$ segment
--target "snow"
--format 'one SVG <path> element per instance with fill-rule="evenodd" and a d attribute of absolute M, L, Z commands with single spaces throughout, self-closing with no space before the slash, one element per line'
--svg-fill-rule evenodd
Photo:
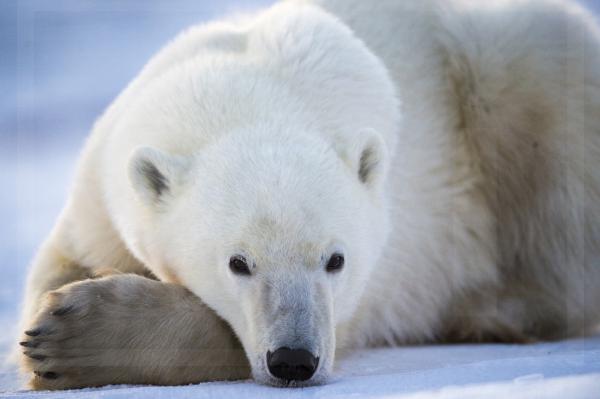
<path fill-rule="evenodd" d="M 567 392 L 569 398 L 600 398 L 600 337 L 595 338 L 529 345 L 475 345 L 429 346 L 398 348 L 387 348 L 357 351 L 339 362 L 332 380 L 326 385 L 301 389 L 295 388 L 274 388 L 257 385 L 251 381 L 231 382 L 217 382 L 175 387 L 119 386 L 58 392 L 35 393 L 35 397 L 44 398 L 182 398 L 193 397 L 198 399 L 215 397 L 276 398 L 329 398 L 352 397 L 379 398 L 505 398 L 510 395 L 514 398 L 564 398 Z M 0 389 L 16 389 L 15 373 L 0 374 Z M 32 393 L 24 391 L 12 391 L 4 397 L 26 397 Z"/>
<path fill-rule="evenodd" d="M 93 121 L 155 51 L 182 28 L 229 12 L 269 4 L 272 0 L 244 0 L 199 1 L 195 0 L 128 2 L 113 0 L 82 2 L 78 0 L 5 0 L 0 2 L 0 84 L 3 90 L 0 102 L 0 272 L 0 397 L 81 398 L 193 398 L 215 397 L 276 398 L 338 398 L 343 397 L 435 399 L 464 398 L 600 398 L 600 337 L 529 345 L 484 345 L 430 346 L 365 350 L 356 352 L 338 362 L 333 380 L 327 385 L 302 389 L 284 389 L 259 386 L 250 381 L 230 383 L 219 382 L 177 387 L 134 387 L 118 386 L 62 392 L 24 392 L 14 365 L 3 364 L 16 339 L 18 309 L 27 268 L 35 250 L 49 231 L 65 199 L 78 151 Z M 588 0 L 587 4 L 600 11 L 600 0 Z"/>

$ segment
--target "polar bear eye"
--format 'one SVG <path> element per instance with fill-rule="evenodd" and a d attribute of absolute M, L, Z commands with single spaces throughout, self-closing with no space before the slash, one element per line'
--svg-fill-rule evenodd
<path fill-rule="evenodd" d="M 344 258 L 343 254 L 335 253 L 330 258 L 326 266 L 326 271 L 331 273 L 340 271 L 343 268 L 344 264 Z"/>
<path fill-rule="evenodd" d="M 241 275 L 251 275 L 250 270 L 248 265 L 246 259 L 242 256 L 237 255 L 230 258 L 229 262 L 229 266 L 231 270 L 234 274 Z"/>

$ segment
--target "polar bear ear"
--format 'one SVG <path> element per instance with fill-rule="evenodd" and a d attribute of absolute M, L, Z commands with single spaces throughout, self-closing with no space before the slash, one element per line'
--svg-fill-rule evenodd
<path fill-rule="evenodd" d="M 369 188 L 373 188 L 378 186 L 382 180 L 385 174 L 387 168 L 388 158 L 387 150 L 383 139 L 379 133 L 372 129 L 363 129 L 358 135 L 348 155 L 351 159 L 351 163 L 359 180 Z"/>
<path fill-rule="evenodd" d="M 156 205 L 162 202 L 166 196 L 173 194 L 173 190 L 182 184 L 189 167 L 189 160 L 183 157 L 170 155 L 158 150 L 148 147 L 141 147 L 135 150 L 129 161 L 129 175 L 130 181 L 139 198 L 145 203 L 149 205 Z"/>

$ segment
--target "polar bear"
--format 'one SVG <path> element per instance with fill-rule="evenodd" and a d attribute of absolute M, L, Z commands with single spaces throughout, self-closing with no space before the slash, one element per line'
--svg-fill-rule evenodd
<path fill-rule="evenodd" d="M 82 153 L 73 189 L 57 224 L 37 254 L 28 279 L 23 313 L 22 364 L 33 389 L 57 389 L 121 383 L 176 384 L 252 377 L 263 384 L 303 386 L 327 382 L 336 355 L 357 347 L 433 342 L 480 341 L 522 342 L 589 334 L 600 319 L 600 34 L 590 15 L 571 2 L 546 0 L 478 1 L 417 0 L 288 0 L 252 15 L 191 28 L 158 53 L 96 123 Z"/>

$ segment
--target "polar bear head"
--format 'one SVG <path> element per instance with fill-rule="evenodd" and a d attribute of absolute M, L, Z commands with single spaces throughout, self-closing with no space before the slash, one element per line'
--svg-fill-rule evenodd
<path fill-rule="evenodd" d="M 385 203 L 381 195 L 381 186 L 388 160 L 384 143 L 377 131 L 365 130 L 354 145 L 342 154 L 319 137 L 311 135 L 253 138 L 231 135 L 208 147 L 193 158 L 180 158 L 149 148 L 139 148 L 134 155 L 130 167 L 131 179 L 141 200 L 156 211 L 159 226 L 156 237 L 159 263 L 168 267 L 157 272 L 186 286 L 201 298 L 233 327 L 245 348 L 256 380 L 272 384 L 291 381 L 317 383 L 324 381 L 332 366 L 335 348 L 335 326 L 351 317 L 366 286 L 369 274 L 384 241 L 387 230 Z M 301 356 L 296 371 L 277 370 L 278 354 L 284 364 L 289 356 Z"/>
<path fill-rule="evenodd" d="M 397 106 L 393 86 L 383 66 L 349 30 L 333 18 L 311 7 L 290 10 L 288 5 L 277 7 L 253 26 L 243 46 L 253 46 L 252 57 L 227 55 L 212 63 L 207 53 L 165 76 L 159 111 L 148 108 L 159 102 L 154 99 L 137 117 L 132 110 L 127 118 L 144 121 L 127 127 L 126 131 L 169 131 L 169 136 L 156 134 L 158 145 L 137 146 L 129 158 L 129 185 L 145 212 L 132 225 L 143 226 L 128 245 L 161 279 L 177 281 L 189 288 L 231 325 L 242 343 L 257 381 L 274 385 L 323 383 L 331 371 L 336 347 L 336 326 L 352 318 L 388 234 L 385 183 L 397 120 Z M 178 118 L 168 116 L 175 110 Z"/>

